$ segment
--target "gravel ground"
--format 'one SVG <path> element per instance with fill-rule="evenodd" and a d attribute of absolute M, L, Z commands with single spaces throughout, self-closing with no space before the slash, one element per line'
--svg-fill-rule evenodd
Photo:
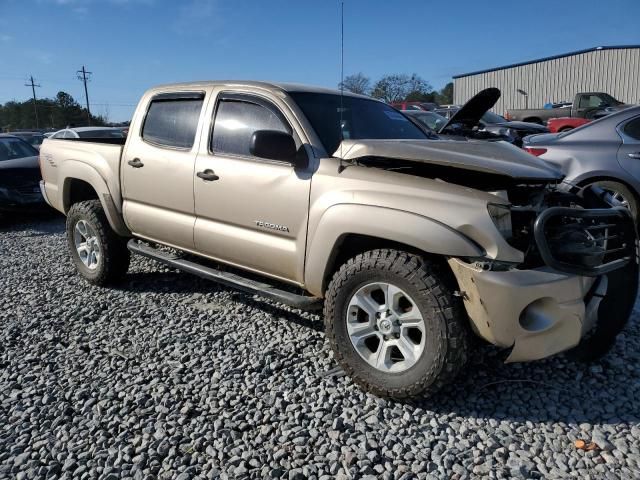
<path fill-rule="evenodd" d="M 589 366 L 573 364 L 562 356 L 529 364 L 503 365 L 503 353 L 488 347 L 478 348 L 462 379 L 432 399 L 402 403 L 385 401 L 363 393 L 335 367 L 318 316 L 291 310 L 136 258 L 124 285 L 107 290 L 87 285 L 73 271 L 66 251 L 63 219 L 46 217 L 0 226 L 0 478 L 178 478 L 432 478 L 640 478 L 640 330 L 636 313 L 614 349 L 603 361 Z M 574 441 L 581 439 L 598 446 L 590 451 L 577 450 Z"/>

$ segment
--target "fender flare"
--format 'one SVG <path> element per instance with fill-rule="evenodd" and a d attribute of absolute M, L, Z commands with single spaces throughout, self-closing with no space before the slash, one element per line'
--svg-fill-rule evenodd
<path fill-rule="evenodd" d="M 81 180 L 89 184 L 95 191 L 104 211 L 111 228 L 119 235 L 124 236 L 130 236 L 131 234 L 124 222 L 122 215 L 118 210 L 111 194 L 105 181 L 100 175 L 97 170 L 82 162 L 72 160 L 68 160 L 61 166 L 60 177 L 64 179 L 62 183 L 62 205 L 65 216 L 71 207 L 70 200 L 70 188 L 72 180 Z"/>
<path fill-rule="evenodd" d="M 305 266 L 305 286 L 308 291 L 317 296 L 323 296 L 323 285 L 334 249 L 347 234 L 365 235 L 406 244 L 427 253 L 458 257 L 474 257 L 484 255 L 484 250 L 469 238 L 436 220 L 417 214 L 385 207 L 351 204 L 339 204 L 326 209 L 317 224 L 314 233 L 310 232 L 311 241 L 307 250 Z"/>

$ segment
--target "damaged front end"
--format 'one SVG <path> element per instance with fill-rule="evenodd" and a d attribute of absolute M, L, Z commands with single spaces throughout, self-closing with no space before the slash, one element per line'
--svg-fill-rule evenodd
<path fill-rule="evenodd" d="M 638 266 L 636 229 L 630 213 L 597 187 L 588 187 L 573 193 L 566 193 L 547 185 L 521 185 L 495 194 L 508 198 L 510 205 L 489 205 L 489 212 L 497 228 L 510 245 L 524 253 L 524 261 L 517 264 L 500 262 L 492 259 L 450 259 L 449 263 L 459 283 L 467 312 L 477 333 L 491 343 L 512 349 L 507 361 L 525 361 L 543 358 L 579 346 L 573 353 L 582 358 L 597 357 L 607 352 L 630 315 L 638 291 Z"/>

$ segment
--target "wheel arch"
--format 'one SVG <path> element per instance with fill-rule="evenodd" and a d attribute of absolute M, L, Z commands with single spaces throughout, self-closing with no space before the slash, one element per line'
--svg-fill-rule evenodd
<path fill-rule="evenodd" d="M 63 212 L 67 214 L 72 205 L 80 201 L 94 199 L 98 199 L 101 204 L 111 228 L 119 235 L 124 236 L 129 236 L 130 232 L 124 223 L 122 216 L 118 210 L 110 193 L 106 183 L 95 169 L 81 162 L 72 162 L 67 161 L 65 164 L 66 170 L 71 170 L 68 172 L 61 172 L 64 179 L 62 183 L 62 204 Z"/>
<path fill-rule="evenodd" d="M 590 177 L 582 178 L 575 184 L 578 186 L 583 187 L 592 183 L 602 181 L 607 181 L 612 182 L 619 183 L 623 185 L 631 191 L 637 204 L 640 205 L 640 193 L 628 182 L 618 177 L 610 176 L 602 174 Z"/>
<path fill-rule="evenodd" d="M 480 256 L 485 252 L 470 239 L 447 226 L 432 219 L 408 212 L 381 207 L 358 205 L 337 205 L 328 209 L 319 221 L 308 247 L 305 265 L 305 285 L 307 290 L 318 296 L 323 296 L 331 277 L 339 267 L 347 259 L 365 251 L 381 248 L 392 248 L 434 258 L 445 256 L 467 257 Z"/>

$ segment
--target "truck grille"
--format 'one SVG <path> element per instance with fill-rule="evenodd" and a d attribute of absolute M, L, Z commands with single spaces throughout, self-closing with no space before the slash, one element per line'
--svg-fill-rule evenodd
<path fill-rule="evenodd" d="M 632 261 L 637 261 L 636 257 L 637 237 L 634 222 L 629 211 L 621 207 L 605 209 L 581 209 L 562 207 L 553 207 L 544 211 L 536 220 L 534 226 L 534 234 L 540 255 L 546 264 L 560 271 L 587 276 L 597 276 L 622 267 Z"/>

